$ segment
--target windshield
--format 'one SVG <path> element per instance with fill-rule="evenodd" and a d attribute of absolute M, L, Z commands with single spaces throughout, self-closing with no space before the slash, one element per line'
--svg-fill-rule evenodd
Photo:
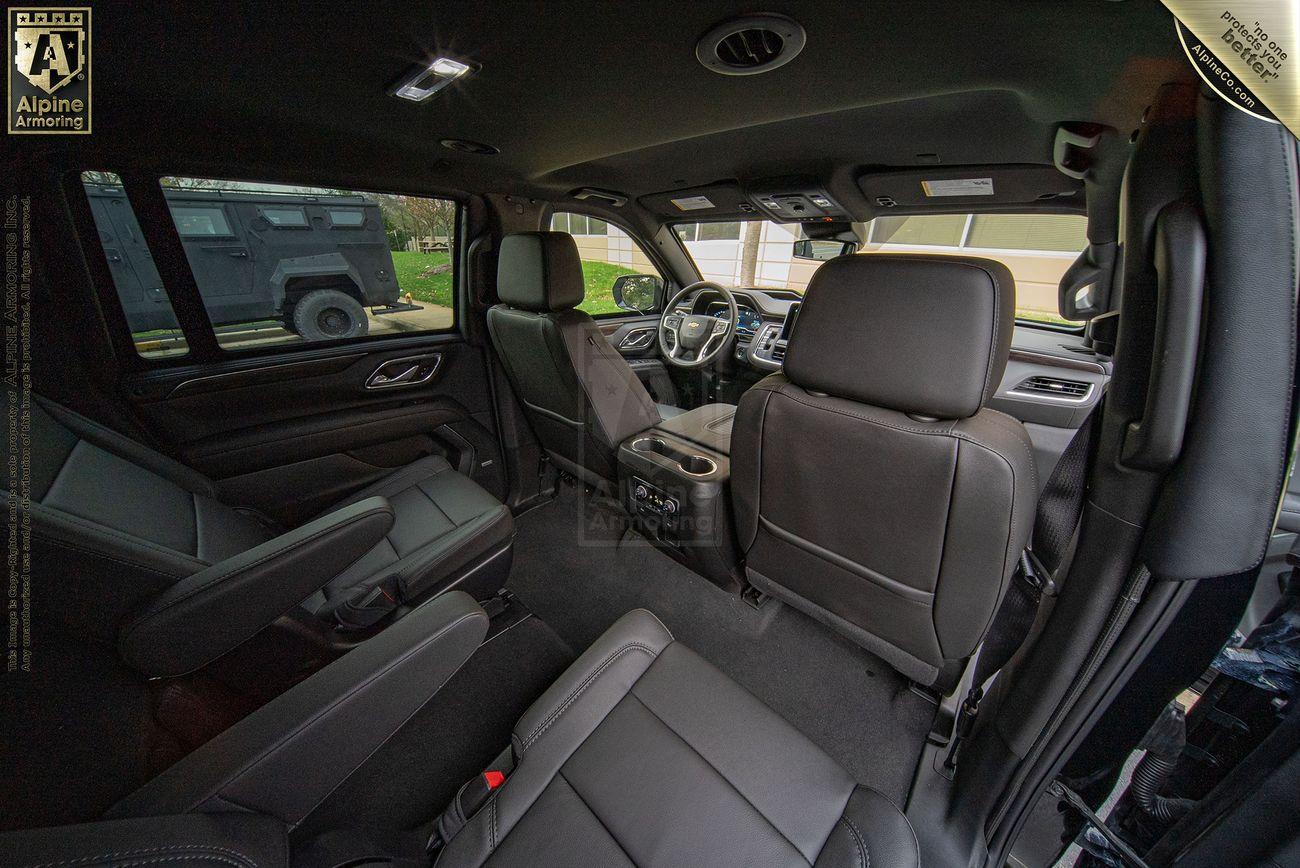
<path fill-rule="evenodd" d="M 880 217 L 868 224 L 866 242 L 858 255 L 891 252 L 918 252 L 982 256 L 1000 261 L 1012 271 L 1017 286 L 1017 317 L 1041 322 L 1066 323 L 1057 310 L 1057 287 L 1061 277 L 1086 245 L 1086 218 L 1080 215 L 1044 214 L 961 214 Z M 783 224 L 767 221 L 678 223 L 674 229 L 704 278 L 730 286 L 785 290 L 803 294 L 821 262 L 794 258 L 792 244 L 802 236 L 800 224 Z"/>

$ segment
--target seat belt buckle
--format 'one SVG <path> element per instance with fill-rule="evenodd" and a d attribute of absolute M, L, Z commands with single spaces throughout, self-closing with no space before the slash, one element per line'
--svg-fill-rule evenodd
<path fill-rule="evenodd" d="M 460 788 L 450 804 L 439 816 L 434 825 L 434 829 L 426 846 L 426 850 L 431 854 L 436 852 L 446 845 L 483 806 L 495 791 L 503 785 L 506 779 L 506 773 L 500 770 L 490 769 L 469 780 Z"/>
<path fill-rule="evenodd" d="M 1026 548 L 1022 552 L 1020 562 L 1020 569 L 1027 582 L 1041 594 L 1047 596 L 1056 596 L 1057 588 L 1051 577 L 1051 571 L 1047 570 L 1031 549 Z"/>

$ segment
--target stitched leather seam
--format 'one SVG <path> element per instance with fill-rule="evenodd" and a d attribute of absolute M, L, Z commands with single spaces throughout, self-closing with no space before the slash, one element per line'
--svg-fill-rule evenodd
<path fill-rule="evenodd" d="M 207 563 L 185 553 L 165 547 L 147 540 L 117 531 L 107 526 L 86 520 L 56 508 L 47 506 L 43 504 L 36 504 L 43 511 L 47 511 L 59 520 L 91 531 L 128 544 L 151 550 L 174 557 L 179 556 L 192 560 L 197 564 L 208 565 Z M 32 510 L 33 518 L 37 518 L 35 510 Z"/>
<path fill-rule="evenodd" d="M 229 864 L 242 864 L 248 866 L 256 866 L 256 862 L 239 851 L 224 847 L 194 844 L 196 845 L 177 845 L 117 851 L 71 859 L 28 865 L 24 868 L 57 868 L 57 866 L 72 866 L 109 859 L 137 859 L 141 857 L 152 857 L 164 854 L 194 854 L 201 857 L 205 854 L 220 854 L 227 859 L 238 860 Z"/>
<path fill-rule="evenodd" d="M 577 699 L 598 677 L 603 671 L 625 653 L 631 650 L 639 650 L 653 657 L 658 655 L 648 646 L 635 641 L 624 645 L 613 652 L 570 693 L 524 741 L 521 753 L 529 749 L 540 737 Z"/>
<path fill-rule="evenodd" d="M 870 862 L 870 857 L 866 850 L 861 837 L 857 829 L 847 817 L 841 815 L 839 822 L 844 824 L 849 831 L 849 833 L 854 842 L 858 852 L 859 864 L 865 868 L 869 868 Z"/>
<path fill-rule="evenodd" d="M 865 840 L 861 833 L 852 820 L 845 816 L 840 819 L 848 826 L 855 841 L 858 849 L 865 860 L 864 868 L 869 868 L 871 862 L 870 853 L 865 844 Z"/>
<path fill-rule="evenodd" d="M 197 806 L 215 797 L 220 797 L 227 801 L 234 801 L 220 795 L 221 791 L 230 784 L 259 767 L 296 738 L 330 716 L 337 708 L 348 703 L 378 680 L 383 678 L 440 639 L 452 633 L 462 624 L 484 614 L 480 608 L 462 615 L 433 634 L 424 637 L 415 645 L 406 649 L 399 655 L 383 662 L 380 668 L 369 673 L 361 681 L 350 686 L 342 695 L 338 696 L 325 707 L 318 710 L 291 731 L 282 734 L 277 740 L 248 761 L 222 778 L 215 786 L 190 802 L 191 806 Z M 318 801 L 306 813 L 310 812 L 320 805 Z M 406 725 L 404 720 L 397 728 Z"/>
<path fill-rule="evenodd" d="M 118 558 L 56 538 L 37 535 L 37 539 L 43 539 L 51 545 L 70 550 L 125 566 L 156 574 L 173 580 L 183 578 L 188 574 L 180 573 L 171 573 L 131 561 Z"/>
<path fill-rule="evenodd" d="M 363 514 L 340 525 L 332 525 L 319 531 L 291 546 L 277 550 L 248 565 L 232 571 L 224 572 L 195 588 L 166 603 L 160 608 L 146 614 L 129 626 L 123 633 L 120 641 L 124 642 L 144 624 L 207 589 L 213 586 L 248 572 L 270 561 L 299 550 L 308 544 L 328 534 L 346 529 L 362 521 L 387 511 L 376 509 Z"/>

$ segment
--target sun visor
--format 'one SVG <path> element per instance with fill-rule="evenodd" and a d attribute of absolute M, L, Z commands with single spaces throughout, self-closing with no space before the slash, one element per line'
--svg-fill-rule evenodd
<path fill-rule="evenodd" d="M 1020 210 L 1024 209 L 1081 212 L 1086 208 L 1083 182 L 1066 176 L 1050 165 L 1019 165 L 943 167 L 870 173 L 859 176 L 858 184 L 874 217 L 892 213 L 943 213 Z"/>
<path fill-rule="evenodd" d="M 712 184 L 681 190 L 643 195 L 638 200 L 639 204 L 651 212 L 672 222 L 677 220 L 700 221 L 754 218 L 757 214 L 757 210 L 736 182 L 719 182 Z"/>

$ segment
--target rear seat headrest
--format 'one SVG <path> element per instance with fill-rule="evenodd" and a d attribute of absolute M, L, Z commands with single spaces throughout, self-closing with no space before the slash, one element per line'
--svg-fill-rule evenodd
<path fill-rule="evenodd" d="M 560 232 L 527 232 L 508 235 L 502 240 L 498 263 L 497 293 L 502 302 L 513 307 L 540 312 L 558 311 L 572 308 L 584 299 L 584 284 L 578 249 L 571 235 Z"/>
<path fill-rule="evenodd" d="M 784 372 L 790 381 L 801 387 L 903 412 L 946 419 L 965 418 L 976 414 L 997 389 L 1006 365 L 1014 322 L 1014 281 L 1008 269 L 996 261 L 967 257 L 923 255 L 857 254 L 831 260 L 818 269 L 809 286 L 785 357 Z"/>

